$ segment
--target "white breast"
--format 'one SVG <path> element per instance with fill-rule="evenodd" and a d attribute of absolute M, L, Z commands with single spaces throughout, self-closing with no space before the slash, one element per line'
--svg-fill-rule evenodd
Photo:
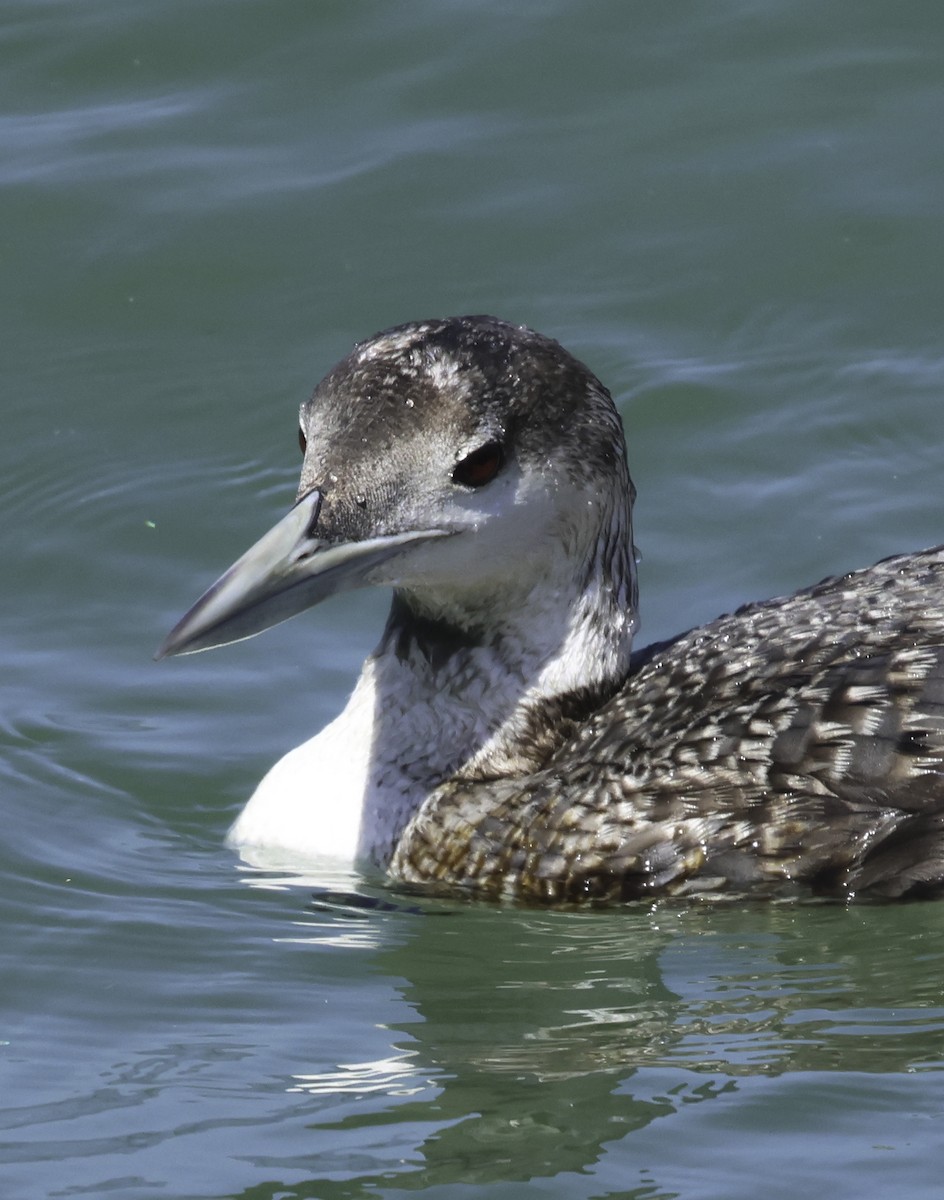
<path fill-rule="evenodd" d="M 373 690 L 365 672 L 344 711 L 323 730 L 285 755 L 267 773 L 226 836 L 229 844 L 241 850 L 282 848 L 294 859 L 330 858 L 352 864 L 357 857 L 363 816 L 364 799 L 368 789 L 374 710 Z"/>
<path fill-rule="evenodd" d="M 369 657 L 344 712 L 317 735 L 288 753 L 267 773 L 229 832 L 227 841 L 251 859 L 253 850 L 281 850 L 292 863 L 318 858 L 385 865 L 402 830 L 428 794 L 480 748 L 488 737 L 490 708 L 476 675 L 446 673 L 439 687 L 430 689 L 412 668 L 391 652 Z M 500 686 L 491 701 L 504 700 Z"/>

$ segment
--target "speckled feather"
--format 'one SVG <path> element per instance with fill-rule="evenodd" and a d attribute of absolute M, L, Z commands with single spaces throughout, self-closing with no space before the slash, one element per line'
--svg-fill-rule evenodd
<path fill-rule="evenodd" d="M 457 778 L 433 794 L 405 830 L 391 866 L 394 879 L 488 897 L 543 902 L 613 901 L 663 893 L 780 892 L 802 885 L 825 895 L 894 897 L 935 894 L 944 888 L 944 548 L 893 558 L 788 597 L 748 606 L 641 654 L 623 689 L 572 729 L 541 770 L 523 778 L 499 781 Z"/>

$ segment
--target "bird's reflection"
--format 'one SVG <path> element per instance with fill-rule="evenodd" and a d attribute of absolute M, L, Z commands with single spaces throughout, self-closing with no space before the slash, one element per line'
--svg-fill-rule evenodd
<path fill-rule="evenodd" d="M 389 1024 L 389 1055 L 320 1072 L 299 1072 L 286 1086 L 299 1094 L 361 1096 L 365 1102 L 331 1126 L 339 1132 L 390 1123 L 414 1149 L 395 1169 L 318 1182 L 317 1196 L 372 1195 L 381 1183 L 408 1190 L 459 1183 L 477 1186 L 544 1178 L 573 1180 L 570 1194 L 593 1196 L 595 1171 L 617 1152 L 626 1173 L 625 1196 L 664 1196 L 650 1162 L 633 1165 L 630 1135 L 654 1122 L 680 1120 L 690 1107 L 737 1093 L 747 1080 L 796 1072 L 902 1072 L 942 1066 L 944 1015 L 940 990 L 942 906 L 930 904 L 890 908 L 744 905 L 635 907 L 609 912 L 539 912 L 432 903 L 362 890 L 321 892 L 288 937 L 322 944 L 331 938 L 363 949 L 374 944 L 378 972 L 398 981 L 399 1004 Z"/>

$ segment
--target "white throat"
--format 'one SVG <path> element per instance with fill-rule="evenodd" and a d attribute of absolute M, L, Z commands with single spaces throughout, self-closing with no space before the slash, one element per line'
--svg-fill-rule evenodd
<path fill-rule="evenodd" d="M 565 630 L 558 629 L 562 604 L 556 588 L 534 592 L 524 612 L 528 630 L 512 629 L 486 643 L 443 644 L 392 619 L 379 648 L 367 659 L 346 708 L 322 731 L 279 760 L 261 782 L 229 833 L 228 841 L 251 860 L 255 851 L 277 851 L 288 865 L 326 858 L 385 866 L 406 823 L 434 789 L 457 773 L 522 774 L 538 767 L 547 748 L 536 748 L 527 735 L 527 714 L 548 699 L 623 677 L 629 665 L 633 623 L 633 608 L 623 600 L 607 619 L 600 619 L 601 595 L 582 595 L 569 610 Z"/>

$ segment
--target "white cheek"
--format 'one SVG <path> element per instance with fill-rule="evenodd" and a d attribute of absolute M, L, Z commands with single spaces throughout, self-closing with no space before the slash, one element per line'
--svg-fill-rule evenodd
<path fill-rule="evenodd" d="M 496 584 L 529 578 L 546 571 L 559 549 L 561 515 L 557 508 L 559 493 L 541 477 L 526 480 L 516 474 L 473 493 L 459 494 L 447 505 L 441 505 L 434 524 L 455 530 L 454 535 L 414 546 L 378 570 L 383 574 L 375 581 L 389 586 L 434 588 L 438 586 L 458 587 Z M 411 518 L 419 528 L 425 523 L 421 512 Z"/>

